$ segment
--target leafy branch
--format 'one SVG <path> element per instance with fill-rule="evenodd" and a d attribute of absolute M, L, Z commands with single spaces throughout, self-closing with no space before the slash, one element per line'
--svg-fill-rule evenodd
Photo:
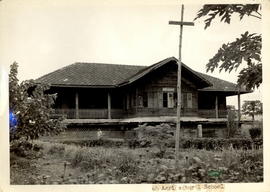
<path fill-rule="evenodd" d="M 234 69 L 237 70 L 240 65 L 244 62 L 247 63 L 247 67 L 241 70 L 238 76 L 238 85 L 242 86 L 243 85 L 250 90 L 256 87 L 258 88 L 262 82 L 262 68 L 261 57 L 262 39 L 261 34 L 252 33 L 251 35 L 247 30 L 241 37 L 236 39 L 235 41 L 223 44 L 216 54 L 212 57 L 206 65 L 207 72 L 209 71 L 213 72 L 218 67 L 220 72 L 223 70 L 230 72 Z M 259 19 L 263 18 L 260 12 L 261 8 L 261 4 L 218 4 L 216 5 L 204 5 L 202 9 L 199 10 L 195 19 L 196 20 L 202 17 L 207 17 L 204 21 L 206 30 L 210 26 L 213 20 L 217 17 L 221 17 L 220 21 L 226 23 L 230 24 L 231 20 L 231 16 L 236 13 L 239 15 L 240 20 L 242 20 L 244 16 L 250 16 Z"/>
<path fill-rule="evenodd" d="M 202 9 L 199 10 L 195 19 L 193 20 L 196 20 L 202 17 L 208 16 L 209 17 L 204 20 L 205 24 L 205 29 L 209 27 L 214 19 L 217 17 L 221 17 L 220 21 L 226 23 L 230 24 L 232 14 L 236 13 L 240 14 L 239 15 L 240 20 L 242 20 L 244 16 L 251 16 L 259 19 L 263 18 L 260 16 L 262 16 L 259 11 L 261 10 L 261 5 L 259 4 L 245 4 L 247 5 L 239 4 L 220 4 L 218 5 L 204 5 Z"/>

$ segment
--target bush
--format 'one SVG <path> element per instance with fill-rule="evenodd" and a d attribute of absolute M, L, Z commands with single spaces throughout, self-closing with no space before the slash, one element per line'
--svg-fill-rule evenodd
<path fill-rule="evenodd" d="M 144 124 L 135 129 L 138 136 L 128 142 L 129 147 L 133 148 L 138 147 L 152 147 L 156 146 L 159 150 L 158 157 L 162 158 L 163 155 L 167 148 L 175 148 L 175 141 L 173 135 L 173 130 L 171 126 L 167 124 L 163 124 L 155 126 L 148 126 Z M 263 142 L 261 138 L 258 138 L 256 141 L 251 139 L 241 138 L 184 138 L 180 138 L 180 148 L 185 149 L 191 148 L 194 149 L 218 150 L 229 149 L 229 148 L 238 149 L 252 149 L 253 145 L 256 148 L 262 147 Z M 230 123 L 230 131 L 229 135 L 234 135 L 237 129 L 237 126 L 232 117 Z"/>
<path fill-rule="evenodd" d="M 52 107 L 57 96 L 56 94 L 49 94 L 45 93 L 50 89 L 50 86 L 45 84 L 38 84 L 33 80 L 27 80 L 20 83 L 17 77 L 18 71 L 18 65 L 15 61 L 10 67 L 9 82 L 9 96 L 10 118 L 10 142 L 21 139 L 28 140 L 38 139 L 41 136 L 47 135 L 57 134 L 64 130 L 65 126 L 62 122 L 63 118 L 55 119 L 50 119 L 50 114 L 52 114 L 54 110 Z"/>
<path fill-rule="evenodd" d="M 250 130 L 249 128 L 249 133 L 251 137 L 253 140 L 257 138 L 261 137 L 262 133 L 262 130 L 259 128 L 251 128 Z"/>
<path fill-rule="evenodd" d="M 167 146 L 170 141 L 174 139 L 174 128 L 173 128 L 168 124 L 162 124 L 154 126 L 151 126 L 144 124 L 142 125 L 141 125 L 137 128 L 135 128 L 135 130 L 137 134 L 137 136 L 133 142 L 140 147 L 153 147 L 153 146 L 157 147 L 162 150 L 165 146 Z"/>
<path fill-rule="evenodd" d="M 235 120 L 236 116 L 236 112 L 232 110 L 228 110 L 227 125 L 227 138 L 230 138 L 235 136 L 238 130 L 237 120 L 236 122 Z"/>
<path fill-rule="evenodd" d="M 92 147 L 100 146 L 107 147 L 120 147 L 125 145 L 125 144 L 124 140 L 107 139 L 93 139 L 91 140 L 68 140 L 62 141 L 62 143 L 67 144 L 72 144 L 81 146 Z"/>
<path fill-rule="evenodd" d="M 251 140 L 252 139 L 238 138 L 225 139 L 221 138 L 191 138 L 189 139 L 182 139 L 180 142 L 180 148 L 185 148 L 183 149 L 190 148 L 197 149 L 216 150 L 220 150 L 232 148 L 235 149 L 252 149 L 253 144 L 254 145 L 258 147 L 262 146 L 262 142 L 258 141 L 256 143 Z"/>
<path fill-rule="evenodd" d="M 42 147 L 36 144 L 33 144 L 28 141 L 22 140 L 16 140 L 10 143 L 10 153 L 14 153 L 16 155 L 20 157 L 34 158 L 39 156 L 41 155 L 40 151 L 42 148 Z"/>
<path fill-rule="evenodd" d="M 255 140 L 243 138 L 232 138 L 228 139 L 220 138 L 181 138 L 179 147 L 183 149 L 190 149 L 188 148 L 195 149 L 215 150 L 231 149 L 229 148 L 238 149 L 252 149 L 253 144 L 256 148 L 262 147 L 263 141 L 262 143 L 262 138 L 259 138 Z M 171 148 L 175 147 L 175 142 L 171 141 L 168 147 L 172 147 Z"/>

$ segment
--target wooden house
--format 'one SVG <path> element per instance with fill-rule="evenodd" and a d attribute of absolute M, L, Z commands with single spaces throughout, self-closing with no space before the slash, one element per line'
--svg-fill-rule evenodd
<path fill-rule="evenodd" d="M 51 87 L 50 92 L 57 93 L 58 95 L 55 105 L 55 112 L 58 114 L 64 114 L 70 119 L 121 119 L 137 117 L 149 117 L 176 116 L 177 96 L 176 88 L 177 84 L 177 58 L 171 57 L 150 66 L 140 66 L 88 63 L 76 63 L 57 70 L 41 77 L 36 80 L 37 82 L 50 84 Z M 245 93 L 249 93 L 244 88 L 238 89 L 237 85 L 193 70 L 186 65 L 182 63 L 182 101 L 181 112 L 182 116 L 187 117 L 219 118 L 226 117 L 226 96 L 239 95 Z"/>

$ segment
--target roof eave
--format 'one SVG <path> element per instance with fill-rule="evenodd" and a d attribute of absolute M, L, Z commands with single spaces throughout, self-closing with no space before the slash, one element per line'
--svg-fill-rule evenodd
<path fill-rule="evenodd" d="M 107 89 L 111 88 L 115 88 L 118 86 L 114 85 L 75 85 L 69 84 L 71 85 L 63 84 L 47 84 L 51 87 L 55 87 L 68 88 L 109 88 Z M 42 83 L 38 83 L 36 84 L 40 84 Z"/>
<path fill-rule="evenodd" d="M 228 93 L 228 95 L 237 95 L 238 93 L 243 94 L 251 93 L 254 91 L 247 91 L 241 90 L 240 92 L 237 90 L 220 90 L 218 89 L 214 90 L 210 90 L 198 89 L 198 91 L 203 92 L 217 92 L 224 93 Z"/>

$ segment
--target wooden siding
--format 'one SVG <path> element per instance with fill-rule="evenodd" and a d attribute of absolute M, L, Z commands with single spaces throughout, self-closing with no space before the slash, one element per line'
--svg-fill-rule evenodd
<path fill-rule="evenodd" d="M 174 100 L 175 103 L 173 108 L 168 108 L 163 106 L 163 89 L 174 89 L 175 95 L 177 91 L 177 68 L 174 64 L 170 66 L 165 66 L 161 68 L 156 71 L 149 74 L 142 79 L 135 83 L 131 86 L 126 89 L 126 91 L 131 99 L 131 105 L 128 111 L 132 111 L 132 114 L 136 116 L 147 116 L 147 115 L 151 116 L 167 115 L 171 116 L 176 114 L 176 102 L 177 96 Z M 198 108 L 198 93 L 196 87 L 192 82 L 187 79 L 189 78 L 183 75 L 182 80 L 182 91 L 184 99 L 183 109 L 182 110 L 184 115 L 196 116 Z M 187 100 L 187 93 L 192 93 L 192 107 L 188 108 L 186 100 Z M 146 92 L 147 94 L 147 106 L 140 105 L 141 102 L 139 101 Z M 184 111 L 193 111 L 191 112 L 185 114 Z"/>

